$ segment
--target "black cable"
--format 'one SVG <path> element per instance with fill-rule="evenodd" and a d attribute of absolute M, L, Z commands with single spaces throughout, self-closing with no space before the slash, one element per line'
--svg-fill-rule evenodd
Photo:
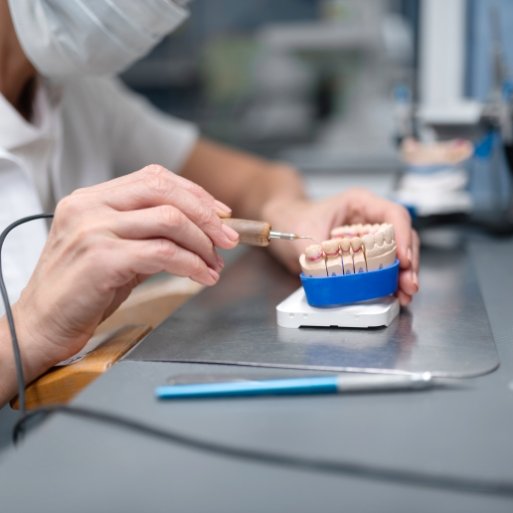
<path fill-rule="evenodd" d="M 137 420 L 98 410 L 73 406 L 52 406 L 29 413 L 15 425 L 16 440 L 24 422 L 39 414 L 45 416 L 55 412 L 113 425 L 184 447 L 225 457 L 305 471 L 333 474 L 403 485 L 417 486 L 423 488 L 500 496 L 513 497 L 513 481 L 490 481 L 439 474 L 424 473 L 419 471 L 388 468 L 348 461 L 336 461 L 325 459 L 304 457 L 295 455 L 241 447 L 208 441 L 143 423 Z"/>
<path fill-rule="evenodd" d="M 335 461 L 233 446 L 197 438 L 143 423 L 135 419 L 127 418 L 107 412 L 80 407 L 62 405 L 40 408 L 25 413 L 24 379 L 21 356 L 15 326 L 3 277 L 1 255 L 3 243 L 8 233 L 17 226 L 33 220 L 53 217 L 53 214 L 40 214 L 20 219 L 7 227 L 0 235 L 0 286 L 11 333 L 17 372 L 21 415 L 13 430 L 13 440 L 17 444 L 25 424 L 32 419 L 42 416 L 44 418 L 55 412 L 113 425 L 184 447 L 225 457 L 300 470 L 333 474 L 384 482 L 457 492 L 513 497 L 513 482 L 509 481 L 488 480 L 465 478 L 454 476 L 374 466 L 350 461 Z"/>
<path fill-rule="evenodd" d="M 9 327 L 11 338 L 17 378 L 18 390 L 19 408 L 22 415 L 26 412 L 25 389 L 25 381 L 21 355 L 12 312 L 8 295 L 3 276 L 2 259 L 1 260 L 3 245 L 7 235 L 15 228 L 30 221 L 41 219 L 48 219 L 53 218 L 53 214 L 38 214 L 19 219 L 8 226 L 0 235 L 0 290 L 5 309 L 5 312 Z"/>

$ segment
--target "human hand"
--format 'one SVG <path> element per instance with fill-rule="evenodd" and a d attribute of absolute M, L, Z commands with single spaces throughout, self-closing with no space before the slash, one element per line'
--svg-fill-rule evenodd
<path fill-rule="evenodd" d="M 309 236 L 317 242 L 329 239 L 331 229 L 344 224 L 373 223 L 391 223 L 394 227 L 397 246 L 397 257 L 400 263 L 399 288 L 397 294 L 400 303 L 404 306 L 410 303 L 413 295 L 418 291 L 419 247 L 419 239 L 417 233 L 412 228 L 409 214 L 403 207 L 378 196 L 364 189 L 351 189 L 321 201 L 297 200 L 286 200 L 282 198 L 266 205 L 262 214 L 272 225 L 274 229 Z M 300 272 L 298 257 L 312 241 L 302 241 L 291 242 L 273 241 L 270 248 L 283 263 L 294 273 Z"/>
<path fill-rule="evenodd" d="M 67 358 L 78 351 L 90 337 L 99 323 L 117 308 L 135 286 L 150 275 L 163 271 L 190 278 L 204 285 L 216 284 L 224 263 L 216 251 L 216 247 L 230 249 L 238 243 L 238 234 L 220 222 L 219 215 L 229 213 L 230 209 L 216 200 L 201 187 L 154 164 L 127 176 L 76 191 L 58 203 L 48 239 L 34 273 L 18 301 L 13 308 L 28 379 L 35 376 L 57 362 Z"/>

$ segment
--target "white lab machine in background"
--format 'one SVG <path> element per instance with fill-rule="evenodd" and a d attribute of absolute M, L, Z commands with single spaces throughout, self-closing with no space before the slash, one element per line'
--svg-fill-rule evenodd
<path fill-rule="evenodd" d="M 377 0 L 365 1 L 342 0 L 325 4 L 336 4 L 339 15 L 306 23 L 270 24 L 258 34 L 264 58 L 254 71 L 256 88 L 252 110 L 261 117 L 273 115 L 276 98 L 301 98 L 297 95 L 298 83 L 290 82 L 290 95 L 283 88 L 274 90 L 265 86 L 277 81 L 276 75 L 271 77 L 266 73 L 265 56 L 272 61 L 277 55 L 285 62 L 287 57 L 294 62 L 301 62 L 304 70 L 316 76 L 324 76 L 331 84 L 334 104 L 332 114 L 318 124 L 316 134 L 312 142 L 286 146 L 281 153 L 281 157 L 296 164 L 304 170 L 353 171 L 378 170 L 382 172 L 397 170 L 399 163 L 394 143 L 394 108 L 391 93 L 394 81 L 404 80 L 411 75 L 412 39 L 408 24 L 398 15 L 391 12 L 389 3 Z M 260 126 L 272 126 L 275 131 L 288 123 L 285 116 L 276 125 L 262 122 Z M 310 128 L 315 119 L 304 117 L 303 129 Z M 306 116 L 308 112 L 298 102 L 295 107 Z M 272 138 L 277 134 L 271 130 L 267 135 Z M 289 124 L 293 124 L 294 118 L 291 114 Z"/>
<path fill-rule="evenodd" d="M 513 88 L 512 75 L 507 62 L 508 53 L 504 45 L 505 36 L 509 37 L 508 26 L 502 21 L 513 13 L 513 3 L 496 0 L 484 0 L 478 3 L 471 0 L 422 0 L 420 14 L 420 38 L 418 79 L 418 94 L 415 111 L 418 134 L 430 143 L 433 139 L 468 138 L 474 143 L 475 150 L 473 158 L 452 169 L 452 183 L 460 179 L 459 188 L 438 186 L 439 176 L 435 173 L 422 194 L 405 186 L 405 178 L 400 182 L 396 197 L 409 206 L 420 219 L 431 217 L 430 223 L 438 216 L 443 222 L 455 220 L 454 214 L 462 221 L 480 225 L 497 232 L 513 232 L 513 182 L 512 177 L 513 151 Z M 477 76 L 481 86 L 486 83 L 486 90 L 477 94 Z M 412 182 L 420 177 L 410 172 Z M 426 172 L 420 179 L 430 181 Z M 466 175 L 466 180 L 461 181 L 462 170 Z"/>
<path fill-rule="evenodd" d="M 467 52 L 467 0 L 422 0 L 421 6 L 420 25 L 419 86 L 418 114 L 420 121 L 430 125 L 478 124 L 482 106 L 478 101 L 470 99 L 464 94 Z"/>

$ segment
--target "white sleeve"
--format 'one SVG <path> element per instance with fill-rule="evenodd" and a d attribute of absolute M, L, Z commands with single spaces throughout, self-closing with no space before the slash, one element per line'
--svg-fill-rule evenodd
<path fill-rule="evenodd" d="M 111 140 L 113 154 L 112 159 L 115 174 L 120 175 L 139 169 L 149 164 L 159 164 L 175 172 L 179 172 L 197 141 L 198 137 L 198 130 L 193 124 L 170 116 L 153 107 L 146 99 L 130 91 L 117 80 L 109 79 L 102 79 L 99 85 L 102 90 L 97 92 L 102 98 L 106 111 L 111 118 L 105 124 L 113 130 L 108 136 Z"/>

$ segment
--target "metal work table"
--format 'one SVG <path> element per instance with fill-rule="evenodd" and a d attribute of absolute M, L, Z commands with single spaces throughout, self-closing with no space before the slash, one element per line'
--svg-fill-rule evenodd
<path fill-rule="evenodd" d="M 420 392 L 387 393 L 368 395 L 243 399 L 162 403 L 153 400 L 153 389 L 173 375 L 215 373 L 276 376 L 277 369 L 150 361 L 152 337 L 79 396 L 75 404 L 130 416 L 163 429 L 171 429 L 203 439 L 235 446 L 410 471 L 437 473 L 473 479 L 513 481 L 513 301 L 509 300 L 513 289 L 513 240 L 495 240 L 473 235 L 462 251 L 474 264 L 464 270 L 475 273 L 496 344 L 500 367 L 493 371 L 493 353 L 487 353 L 487 370 L 481 376 L 458 380 L 456 386 Z M 468 513 L 513 511 L 513 498 L 397 484 L 358 477 L 286 468 L 225 457 L 194 450 L 117 428 L 58 414 L 32 433 L 17 450 L 5 457 L 0 464 L 0 507 L 1 511 L 80 512 L 242 512 L 400 512 L 446 511 Z M 421 322 L 418 327 L 451 341 L 455 336 L 471 338 L 484 327 L 455 308 L 455 326 L 464 322 L 462 334 L 438 332 L 435 318 L 431 327 Z M 422 319 L 421 309 L 434 289 L 428 281 L 411 309 L 411 317 Z M 465 340 L 457 340 L 462 366 L 474 361 L 471 352 L 465 361 Z M 419 280 L 432 281 L 431 266 L 427 265 Z M 279 369 L 280 375 L 304 375 L 305 371 Z M 251 324 L 259 311 L 256 301 L 254 310 L 248 312 Z M 459 298 L 465 304 L 472 304 L 473 297 Z M 442 280 L 451 282 L 451 275 L 444 274 Z"/>

